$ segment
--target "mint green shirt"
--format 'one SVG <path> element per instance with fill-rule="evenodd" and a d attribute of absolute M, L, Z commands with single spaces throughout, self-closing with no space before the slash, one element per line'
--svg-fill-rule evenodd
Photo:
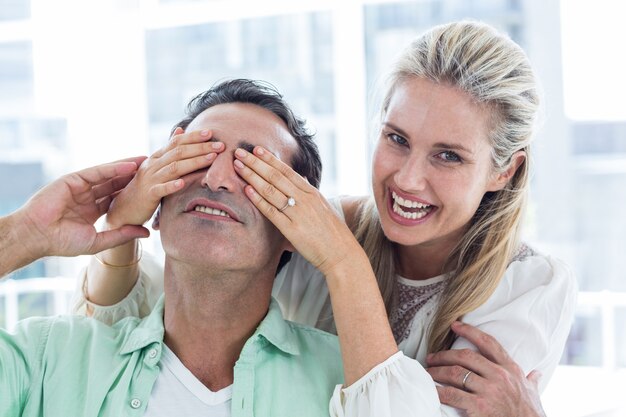
<path fill-rule="evenodd" d="M 75 316 L 28 319 L 20 322 L 12 334 L 0 329 L 0 416 L 5 417 L 50 417 L 143 416 L 159 371 L 159 363 L 163 348 L 163 296 L 153 311 L 145 319 L 127 318 L 111 327 L 92 319 Z M 232 417 L 271 416 L 300 417 L 329 416 L 329 401 L 335 386 L 344 381 L 337 337 L 319 330 L 284 320 L 277 302 L 272 300 L 268 313 L 251 338 L 247 341 L 235 366 L 232 402 Z"/>

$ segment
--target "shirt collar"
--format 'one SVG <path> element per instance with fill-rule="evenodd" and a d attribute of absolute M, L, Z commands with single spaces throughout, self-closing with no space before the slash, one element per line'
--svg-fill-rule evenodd
<path fill-rule="evenodd" d="M 299 354 L 300 350 L 297 342 L 297 338 L 293 331 L 289 322 L 284 319 L 278 302 L 272 297 L 268 312 L 257 328 L 251 339 L 263 338 L 280 350 L 288 354 L 295 355 Z M 144 348 L 156 342 L 162 343 L 164 336 L 163 314 L 164 310 L 164 296 L 162 295 L 157 302 L 150 315 L 143 319 L 128 336 L 121 349 L 121 354 L 127 354 Z"/>
<path fill-rule="evenodd" d="M 272 297 L 267 314 L 258 327 L 252 339 L 258 338 L 260 336 L 280 350 L 288 354 L 294 355 L 298 355 L 300 351 L 297 341 L 297 337 L 292 328 L 292 326 L 288 321 L 284 319 L 278 302 Z"/>
<path fill-rule="evenodd" d="M 164 295 L 162 295 L 157 302 L 150 315 L 141 320 L 137 326 L 128 336 L 122 346 L 120 354 L 127 354 L 144 348 L 156 342 L 162 343 L 164 338 L 164 326 L 163 322 L 164 302 Z"/>

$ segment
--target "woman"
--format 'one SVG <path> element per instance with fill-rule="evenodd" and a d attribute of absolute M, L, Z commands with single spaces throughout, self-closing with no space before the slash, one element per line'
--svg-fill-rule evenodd
<path fill-rule="evenodd" d="M 438 387 L 440 402 L 464 409 L 468 415 L 487 415 L 495 408 L 500 415 L 532 415 L 532 389 L 525 385 L 524 375 L 535 368 L 543 373 L 542 388 L 558 363 L 574 312 L 575 282 L 569 270 L 558 260 L 538 254 L 520 242 L 518 236 L 527 195 L 530 143 L 539 102 L 531 67 L 523 51 L 507 38 L 479 23 L 462 22 L 436 27 L 414 41 L 395 64 L 383 102 L 380 135 L 372 163 L 372 198 L 348 198 L 331 204 L 287 166 L 259 147 L 252 154 L 238 149 L 233 166 L 248 183 L 246 193 L 259 210 L 275 224 L 299 252 L 277 277 L 274 292 L 289 319 L 338 333 L 341 345 L 347 387 L 336 392 L 330 407 L 334 415 L 406 415 L 417 410 L 422 415 L 458 415 L 458 410 L 438 405 L 431 377 L 446 386 Z M 125 314 L 144 314 L 158 290 L 159 272 L 142 273 L 139 280 L 134 246 L 128 245 L 101 254 L 101 263 L 92 261 L 86 282 L 91 303 L 84 303 L 100 318 L 115 320 Z M 143 224 L 157 207 L 159 199 L 182 186 L 166 167 L 182 164 L 172 145 L 149 160 L 114 203 L 107 220 L 111 228 L 121 224 Z M 511 358 L 502 350 L 481 356 L 467 349 L 484 343 L 456 320 L 473 325 L 497 338 Z M 190 172 L 211 162 L 198 153 L 183 162 Z M 505 413 L 496 399 L 508 394 L 521 403 Z M 178 129 L 177 145 L 191 148 Z M 505 394 L 493 395 L 498 388 Z"/>

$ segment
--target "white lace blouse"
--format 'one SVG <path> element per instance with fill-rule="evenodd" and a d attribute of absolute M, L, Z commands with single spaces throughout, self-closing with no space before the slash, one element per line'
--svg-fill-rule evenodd
<path fill-rule="evenodd" d="M 574 315 L 577 289 L 575 278 L 569 268 L 559 260 L 535 252 L 525 246 L 510 264 L 494 294 L 481 307 L 465 315 L 462 320 L 495 337 L 511 356 L 526 373 L 535 370 L 541 371 L 540 390 L 544 389 L 560 359 Z M 440 404 L 433 380 L 424 368 L 427 346 L 428 329 L 439 301 L 447 276 L 443 275 L 420 281 L 397 277 L 399 300 L 397 311 L 391 317 L 392 329 L 400 350 L 349 387 L 338 386 L 331 399 L 330 412 L 333 417 L 458 416 L 464 415 L 459 410 Z M 276 277 L 273 294 L 280 304 L 286 319 L 336 333 L 328 289 L 323 275 L 297 253 Z M 127 316 L 144 316 L 148 314 L 163 291 L 163 268 L 152 258 L 145 256 L 140 263 L 141 271 L 138 281 L 127 297 L 115 305 L 105 307 L 96 305 L 86 300 L 82 291 L 77 291 L 74 308 L 74 313 L 85 314 L 86 306 L 90 306 L 94 317 L 106 323 L 113 323 Z M 452 349 L 476 348 L 465 339 L 459 338 L 453 344 Z M 342 216 L 339 203 L 336 199 L 333 203 Z M 82 273 L 81 287 L 85 281 L 86 274 Z"/>

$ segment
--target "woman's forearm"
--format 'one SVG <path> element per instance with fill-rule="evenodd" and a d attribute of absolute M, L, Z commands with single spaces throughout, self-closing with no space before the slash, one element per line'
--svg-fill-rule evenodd
<path fill-rule="evenodd" d="M 398 350 L 387 319 L 385 308 L 369 259 L 343 220 L 338 217 L 334 209 L 316 188 L 273 154 L 257 146 L 252 154 L 240 148 L 235 153 L 236 160 L 234 166 L 235 170 L 249 185 L 245 187 L 246 194 L 259 211 L 275 225 L 301 255 L 322 272 L 327 280 L 344 363 L 345 378 L 348 385 L 356 381 L 374 367 L 387 359 Z"/>
<path fill-rule="evenodd" d="M 99 254 L 92 256 L 87 270 L 85 296 L 90 301 L 98 305 L 104 306 L 108 306 L 116 304 L 125 298 L 129 293 L 138 280 L 139 270 L 138 260 L 141 255 L 138 248 L 139 244 L 137 239 L 128 243 L 99 253 Z"/>
<path fill-rule="evenodd" d="M 367 257 L 363 252 L 359 251 L 349 258 L 336 265 L 330 270 L 325 272 L 330 294 L 333 309 L 334 317 L 343 357 L 346 387 L 350 385 L 362 377 L 373 368 L 387 359 L 398 351 L 389 323 L 383 301 L 374 275 Z"/>

